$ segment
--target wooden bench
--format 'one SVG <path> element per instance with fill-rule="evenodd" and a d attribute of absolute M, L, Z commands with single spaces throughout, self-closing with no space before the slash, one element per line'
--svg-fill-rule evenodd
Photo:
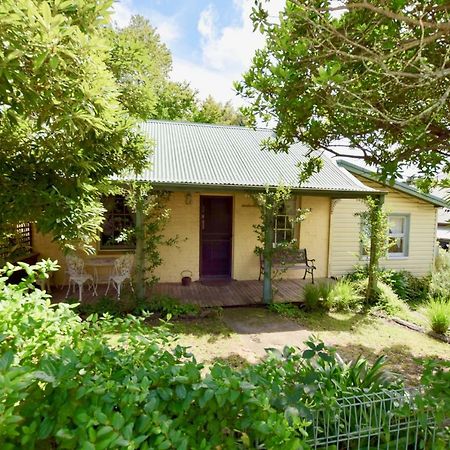
<path fill-rule="evenodd" d="M 283 249 L 275 250 L 272 259 L 272 269 L 279 270 L 286 270 L 290 269 L 299 270 L 305 270 L 303 278 L 304 280 L 309 273 L 312 279 L 312 284 L 314 284 L 314 271 L 316 268 L 314 264 L 315 259 L 307 259 L 307 251 L 305 248 L 301 249 Z M 262 253 L 260 253 L 260 272 L 258 280 L 260 280 L 264 273 L 264 259 Z"/>

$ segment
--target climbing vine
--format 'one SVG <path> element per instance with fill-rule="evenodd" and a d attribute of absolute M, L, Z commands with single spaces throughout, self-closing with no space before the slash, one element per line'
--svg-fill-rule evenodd
<path fill-rule="evenodd" d="M 386 255 L 391 245 L 388 238 L 388 214 L 382 209 L 383 201 L 383 197 L 368 197 L 365 202 L 367 206 L 367 210 L 355 214 L 361 218 L 361 225 L 360 240 L 363 251 L 367 255 L 368 271 L 368 284 L 366 294 L 366 300 L 368 304 L 376 303 L 378 294 L 377 279 L 379 268 L 379 260 Z"/>
<path fill-rule="evenodd" d="M 264 192 L 252 194 L 252 197 L 260 212 L 260 223 L 253 226 L 256 233 L 259 244 L 255 249 L 255 253 L 262 255 L 264 262 L 264 287 L 263 298 L 266 303 L 270 303 L 273 297 L 272 282 L 274 275 L 272 269 L 272 262 L 274 254 L 281 246 L 286 249 L 292 248 L 293 249 L 296 243 L 295 238 L 290 242 L 281 243 L 276 246 L 272 245 L 274 241 L 273 236 L 275 220 L 278 213 L 286 203 L 292 197 L 291 190 L 287 187 L 283 186 L 279 186 L 275 189 L 267 187 Z M 289 219 L 293 224 L 301 222 L 310 211 L 306 209 L 297 209 L 290 215 Z"/>
<path fill-rule="evenodd" d="M 162 264 L 162 258 L 160 252 L 160 247 L 165 246 L 175 246 L 179 240 L 179 236 L 170 237 L 166 237 L 163 231 L 170 218 L 171 210 L 167 207 L 167 203 L 170 197 L 170 192 L 164 191 L 155 191 L 150 185 L 142 183 L 135 182 L 126 187 L 126 191 L 127 201 L 129 205 L 136 214 L 136 225 L 135 229 L 136 243 L 136 285 L 137 295 L 142 298 L 145 294 L 145 287 L 154 285 L 158 281 L 158 277 L 155 274 L 155 269 Z"/>

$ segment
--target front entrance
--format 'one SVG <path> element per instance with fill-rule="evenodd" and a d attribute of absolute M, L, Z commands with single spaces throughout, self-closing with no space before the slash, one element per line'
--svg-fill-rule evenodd
<path fill-rule="evenodd" d="M 231 278 L 232 249 L 232 224 L 233 198 L 226 196 L 200 196 L 200 277 L 203 279 L 227 279 Z"/>

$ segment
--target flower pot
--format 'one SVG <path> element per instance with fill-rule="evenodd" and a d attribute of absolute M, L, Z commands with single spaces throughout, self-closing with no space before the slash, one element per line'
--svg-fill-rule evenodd
<path fill-rule="evenodd" d="M 186 270 L 181 272 L 181 284 L 184 286 L 188 286 L 191 284 L 192 280 L 192 272 L 188 270 Z"/>

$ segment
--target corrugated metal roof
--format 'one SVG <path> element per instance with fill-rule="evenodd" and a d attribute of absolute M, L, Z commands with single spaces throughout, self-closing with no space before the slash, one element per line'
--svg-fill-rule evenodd
<path fill-rule="evenodd" d="M 439 207 L 449 208 L 449 203 L 443 199 L 434 195 L 424 193 L 410 185 L 400 181 L 395 181 L 392 185 L 388 184 L 384 184 L 385 186 L 390 187 L 404 193 L 420 199 Z M 373 181 L 383 184 L 377 177 L 377 174 L 367 169 L 344 160 L 338 160 L 338 165 L 344 168 L 350 172 L 356 174 Z"/>
<path fill-rule="evenodd" d="M 138 180 L 149 181 L 156 185 L 177 185 L 196 186 L 262 188 L 266 186 L 274 187 L 281 184 L 300 190 L 334 191 L 362 193 L 377 192 L 362 183 L 347 171 L 339 168 L 329 159 L 324 157 L 323 169 L 300 187 L 297 164 L 306 160 L 307 148 L 299 144 L 293 145 L 288 153 L 278 153 L 261 149 L 261 141 L 273 135 L 270 129 L 254 129 L 243 127 L 179 122 L 157 121 L 149 121 L 141 125 L 142 130 L 155 144 L 150 168 L 137 177 Z"/>

